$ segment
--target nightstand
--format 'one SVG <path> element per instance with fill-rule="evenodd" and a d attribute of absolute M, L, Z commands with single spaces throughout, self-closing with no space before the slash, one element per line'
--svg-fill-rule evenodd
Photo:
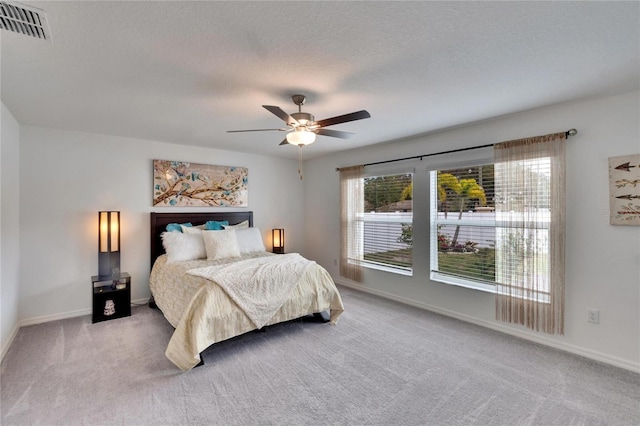
<path fill-rule="evenodd" d="M 125 317 L 131 315 L 131 276 L 127 273 L 122 273 L 106 277 L 100 276 L 92 276 L 93 306 L 92 323 L 104 321 L 112 319 Z"/>

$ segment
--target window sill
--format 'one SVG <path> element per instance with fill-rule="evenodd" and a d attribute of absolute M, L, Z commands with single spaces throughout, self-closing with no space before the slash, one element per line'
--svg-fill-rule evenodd
<path fill-rule="evenodd" d="M 496 287 L 495 285 L 483 283 L 443 274 L 436 271 L 431 271 L 430 279 L 433 281 L 440 282 L 446 284 L 477 290 L 489 293 L 496 294 Z M 549 295 L 545 293 L 539 293 L 537 297 L 525 297 L 526 299 L 545 304 L 550 303 Z M 508 295 L 505 292 L 500 294 Z"/>
<path fill-rule="evenodd" d="M 473 281 L 440 273 L 436 271 L 431 271 L 430 278 L 433 281 L 440 282 L 445 284 L 454 285 L 461 287 L 477 290 L 490 293 L 495 294 L 496 290 L 494 285 Z"/>
<path fill-rule="evenodd" d="M 413 270 L 409 268 L 392 267 L 379 263 L 367 261 L 362 261 L 361 266 L 368 268 L 401 275 L 408 276 L 413 276 Z"/>

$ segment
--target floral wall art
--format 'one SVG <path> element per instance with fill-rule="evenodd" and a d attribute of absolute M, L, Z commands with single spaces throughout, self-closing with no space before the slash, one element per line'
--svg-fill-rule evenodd
<path fill-rule="evenodd" d="M 189 206 L 232 207 L 248 207 L 248 168 L 239 167 L 219 166 L 184 162 L 161 160 L 154 160 L 153 206 L 174 206 L 178 207 Z"/>
<path fill-rule="evenodd" d="M 610 202 L 610 224 L 615 225 L 640 225 L 640 154 L 636 154 L 609 158 Z"/>

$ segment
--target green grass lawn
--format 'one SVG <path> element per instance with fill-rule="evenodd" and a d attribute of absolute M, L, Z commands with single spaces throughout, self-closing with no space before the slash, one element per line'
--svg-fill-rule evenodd
<path fill-rule="evenodd" d="M 439 271 L 442 272 L 474 279 L 493 281 L 495 280 L 495 249 L 483 248 L 476 253 L 464 253 L 438 252 Z M 398 250 L 383 252 L 364 254 L 364 260 L 393 266 L 409 268 L 412 267 L 412 249 Z"/>
<path fill-rule="evenodd" d="M 482 280 L 495 281 L 495 249 L 483 248 L 476 253 L 464 253 L 438 252 L 438 268 L 440 272 L 448 273 L 469 278 Z"/>
<path fill-rule="evenodd" d="M 412 267 L 412 249 L 402 249 L 391 251 L 383 252 L 364 254 L 364 260 L 367 261 L 381 263 L 393 266 L 409 268 Z"/>

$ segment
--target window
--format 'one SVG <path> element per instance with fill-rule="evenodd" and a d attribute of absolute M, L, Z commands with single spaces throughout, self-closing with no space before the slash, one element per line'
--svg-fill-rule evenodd
<path fill-rule="evenodd" d="M 495 285 L 526 276 L 519 272 L 533 265 L 537 268 L 547 263 L 549 240 L 549 197 L 551 185 L 549 177 L 549 158 L 542 158 L 521 163 L 527 181 L 508 194 L 497 188 L 494 165 L 488 164 L 463 168 L 431 171 L 431 279 L 482 290 L 495 291 Z M 520 199 L 537 203 L 533 208 L 538 214 L 513 220 L 514 211 L 502 211 L 501 207 L 508 199 L 511 206 Z M 548 300 L 548 285 L 527 296 L 542 301 Z M 548 280 L 548 269 L 540 268 L 546 276 L 542 280 Z"/>
<path fill-rule="evenodd" d="M 495 217 L 494 168 L 492 164 L 469 167 L 434 171 L 430 172 L 431 186 L 431 263 L 432 279 L 470 287 L 493 291 L 496 276 L 495 267 Z"/>
<path fill-rule="evenodd" d="M 412 249 L 413 207 L 412 200 L 413 176 L 411 172 L 401 174 L 373 176 L 363 178 L 364 188 L 364 211 L 361 216 L 363 227 L 363 266 L 386 270 L 392 272 L 411 274 L 413 262 Z"/>

